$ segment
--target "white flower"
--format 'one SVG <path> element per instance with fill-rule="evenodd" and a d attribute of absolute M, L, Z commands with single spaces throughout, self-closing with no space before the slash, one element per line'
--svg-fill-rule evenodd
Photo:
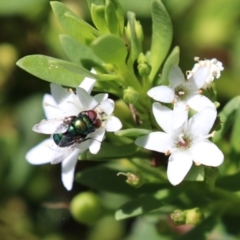
<path fill-rule="evenodd" d="M 186 80 L 180 68 L 175 65 L 170 69 L 169 77 L 170 87 L 166 86 L 158 86 L 153 88 L 148 91 L 148 95 L 155 100 L 165 103 L 174 103 L 173 126 L 174 128 L 178 128 L 186 121 L 188 114 L 189 107 L 193 109 L 198 112 L 204 108 L 209 106 L 211 107 L 215 107 L 213 103 L 206 97 L 201 94 L 201 89 L 204 84 L 209 72 L 208 68 L 203 66 L 203 67 L 197 69 L 194 73 L 189 79 L 190 80 Z"/>
<path fill-rule="evenodd" d="M 75 94 L 71 89 L 70 91 L 56 84 L 51 84 L 51 91 L 52 95 L 48 94 L 44 95 L 43 102 L 43 107 L 47 120 L 41 122 L 33 127 L 35 131 L 47 134 L 53 134 L 62 124 L 63 132 L 67 130 L 63 123 L 63 119 L 72 116 L 78 116 L 78 114 L 84 111 L 94 110 L 97 114 L 97 118 L 101 120 L 100 122 L 101 126 L 99 126 L 84 139 L 80 142 L 67 147 L 60 147 L 56 145 L 52 137 L 42 142 L 30 150 L 26 155 L 27 161 L 33 164 L 55 163 L 62 162 L 62 182 L 67 190 L 71 190 L 73 182 L 75 166 L 77 162 L 78 155 L 88 149 L 91 153 L 96 154 L 99 150 L 106 131 L 111 132 L 118 131 L 122 126 L 120 120 L 116 117 L 112 115 L 114 108 L 114 102 L 108 98 L 108 94 L 98 94 L 93 97 L 90 96 L 91 91 L 95 83 L 94 79 L 85 78 L 84 80 L 76 90 Z"/>
<path fill-rule="evenodd" d="M 188 76 L 187 77 L 188 79 L 200 68 L 204 66 L 208 67 L 209 71 L 209 73 L 205 81 L 205 83 L 202 88 L 205 89 L 209 88 L 211 84 L 215 78 L 218 79 L 221 75 L 221 71 L 225 70 L 224 69 L 222 63 L 215 58 L 214 58 L 210 60 L 199 60 L 198 56 L 193 59 L 198 62 L 194 65 L 194 66 L 192 70 L 188 72 Z"/>
<path fill-rule="evenodd" d="M 172 123 L 173 111 L 159 103 L 153 103 L 153 113 L 158 124 L 166 132 L 153 132 L 145 136 L 138 137 L 135 142 L 139 146 L 151 150 L 164 153 L 170 155 L 167 170 L 167 175 L 170 182 L 174 185 L 179 184 L 184 178 L 192 166 L 193 160 L 197 165 L 201 164 L 214 167 L 219 165 L 223 162 L 224 156 L 217 146 L 208 140 L 207 138 L 211 137 L 211 134 L 208 134 L 212 127 L 216 118 L 216 112 L 215 108 L 207 107 L 197 113 L 187 121 L 180 127 L 176 129 L 172 129 Z"/>

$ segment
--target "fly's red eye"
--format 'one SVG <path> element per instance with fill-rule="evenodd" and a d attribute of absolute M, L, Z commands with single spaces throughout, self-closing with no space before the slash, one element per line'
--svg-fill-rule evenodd
<path fill-rule="evenodd" d="M 94 123 L 97 118 L 97 113 L 95 111 L 91 110 L 88 111 L 88 116 Z"/>
<path fill-rule="evenodd" d="M 102 121 L 100 119 L 96 119 L 96 121 L 94 123 L 94 127 L 97 128 L 101 127 Z"/>

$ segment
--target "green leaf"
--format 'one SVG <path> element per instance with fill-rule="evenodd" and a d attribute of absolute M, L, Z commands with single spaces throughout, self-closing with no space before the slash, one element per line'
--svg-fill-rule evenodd
<path fill-rule="evenodd" d="M 167 203 L 169 203 L 179 196 L 180 190 L 180 189 L 175 188 L 173 189 L 168 190 L 166 189 L 160 190 L 156 192 L 151 194 L 147 194 L 134 200 L 130 201 L 123 205 L 115 212 L 115 216 L 116 220 L 122 220 L 128 218 L 137 216 L 148 213 L 149 212 L 153 210 L 158 209 L 162 207 Z"/>
<path fill-rule="evenodd" d="M 152 37 L 151 51 L 150 62 L 151 67 L 152 65 L 152 70 L 149 77 L 150 80 L 153 80 L 167 54 L 171 44 L 173 32 L 171 20 L 164 6 L 160 0 L 152 0 L 152 19 L 153 23 L 152 32 L 153 30 Z"/>
<path fill-rule="evenodd" d="M 221 111 L 219 115 L 222 126 L 220 130 L 215 133 L 214 138 L 213 137 L 214 142 L 221 140 L 230 127 L 235 126 L 235 124 L 239 124 L 239 119 L 238 122 L 236 120 L 237 114 L 239 115 L 239 113 L 237 113 L 239 110 L 240 102 L 240 96 L 237 96 L 229 101 L 224 107 L 222 111 Z M 234 146 L 235 146 L 235 139 L 237 139 L 236 133 L 233 134 L 231 141 L 233 141 L 234 142 Z M 239 136 L 240 136 L 239 130 L 237 126 L 236 129 L 236 130 Z"/>
<path fill-rule="evenodd" d="M 92 41 L 94 41 L 96 37 L 100 35 L 100 34 L 97 30 L 80 18 L 78 17 L 63 4 L 59 2 L 55 1 L 52 1 L 51 4 L 53 11 L 59 22 L 63 28 L 66 32 L 68 34 L 81 43 L 86 45 L 90 45 Z"/>
<path fill-rule="evenodd" d="M 179 63 L 180 48 L 177 45 L 172 51 L 165 62 L 163 68 L 161 77 L 159 82 L 156 83 L 156 85 L 160 85 L 160 84 L 164 85 L 168 85 L 169 83 L 169 74 L 170 70 L 173 65 L 178 65 Z"/>
<path fill-rule="evenodd" d="M 115 135 L 122 137 L 122 136 L 127 137 L 137 137 L 143 135 L 145 135 L 151 132 L 151 130 L 146 129 L 130 128 L 128 129 L 120 130 L 116 132 L 115 131 Z"/>
<path fill-rule="evenodd" d="M 114 7 L 114 10 L 116 14 L 118 21 L 119 28 L 119 32 L 120 36 L 122 35 L 124 28 L 124 13 L 121 5 L 118 0 L 111 0 L 112 3 Z"/>
<path fill-rule="evenodd" d="M 61 35 L 60 37 L 60 41 L 64 51 L 68 57 L 71 61 L 77 64 L 81 64 L 82 66 L 87 67 L 101 66 L 103 63 L 93 52 L 91 48 L 78 42 L 69 36 L 67 35 Z"/>
<path fill-rule="evenodd" d="M 141 24 L 137 22 L 135 18 L 135 13 L 131 12 L 128 12 L 127 16 L 128 18 L 128 25 L 126 31 L 130 31 L 131 32 L 127 33 L 131 35 L 127 35 L 129 39 L 130 43 L 130 54 L 131 64 L 133 64 L 136 59 L 137 59 L 139 55 L 142 51 L 142 40 L 144 39 L 139 39 L 136 32 L 136 28 L 137 24 Z"/>
<path fill-rule="evenodd" d="M 193 164 L 190 170 L 184 179 L 184 180 L 189 181 L 203 181 L 204 179 L 204 167 L 203 165 L 197 166 L 194 164 Z"/>
<path fill-rule="evenodd" d="M 25 57 L 21 59 L 16 63 L 19 67 L 33 75 L 47 81 L 71 87 L 77 87 L 81 83 L 84 78 L 84 76 L 77 74 L 66 69 L 66 65 L 72 63 L 58 59 L 42 55 L 31 55 Z M 90 77 L 94 76 L 94 75 L 88 72 Z M 85 70 L 86 72 L 87 74 L 87 70 Z"/>
<path fill-rule="evenodd" d="M 125 145 L 122 145 L 118 146 L 107 143 L 103 143 L 102 142 L 100 152 L 99 150 L 98 154 L 92 154 L 89 152 L 84 152 L 84 153 L 80 155 L 80 159 L 83 160 L 107 160 L 107 159 L 127 157 L 132 155 L 136 153 L 138 149 L 138 148 L 134 143 Z"/>
<path fill-rule="evenodd" d="M 94 74 L 89 71 L 83 67 L 81 65 L 66 61 L 60 60 L 56 59 L 58 60 L 52 60 L 50 63 L 56 67 L 63 67 L 70 71 L 74 73 L 77 73 L 86 77 L 92 78 L 95 79 L 97 78 L 97 75 Z"/>
<path fill-rule="evenodd" d="M 118 21 L 114 7 L 114 6 L 111 1 L 112 0 L 106 0 L 105 7 L 105 20 L 107 24 L 108 28 L 110 32 L 111 33 L 116 35 L 120 35 L 120 31 Z"/>
<path fill-rule="evenodd" d="M 92 48 L 95 54 L 106 63 L 111 63 L 116 65 L 119 66 L 123 65 L 127 56 L 127 50 L 125 45 L 121 38 L 117 36 L 113 35 L 103 35 L 95 40 L 92 44 Z"/>
<path fill-rule="evenodd" d="M 134 188 L 129 185 L 125 182 L 126 179 L 122 176 L 116 176 L 119 171 L 105 166 L 98 166 L 96 167 L 89 168 L 83 171 L 82 171 L 76 175 L 76 180 L 77 182 L 89 187 L 90 188 L 98 190 L 127 195 L 133 197 L 139 196 L 140 195 L 144 193 L 149 193 L 153 191 L 157 191 L 160 187 L 166 187 L 165 185 L 161 184 L 151 183 L 143 185 L 141 188 Z"/>
<path fill-rule="evenodd" d="M 216 185 L 219 187 L 225 189 L 229 191 L 240 191 L 240 173 L 236 173 L 236 174 L 225 176 L 218 179 L 217 178 Z"/>
<path fill-rule="evenodd" d="M 240 104 L 238 108 L 239 109 L 237 109 L 233 125 L 231 135 L 230 142 L 231 148 L 235 151 L 233 152 L 240 153 Z"/>
<path fill-rule="evenodd" d="M 109 33 L 109 28 L 108 30 L 107 24 L 105 20 L 105 6 L 101 5 L 97 5 L 93 4 L 91 6 L 91 14 L 94 25 L 96 26 L 99 31 L 103 34 Z"/>
<path fill-rule="evenodd" d="M 89 9 L 91 9 L 92 4 L 99 5 L 105 5 L 105 0 L 87 0 Z"/>

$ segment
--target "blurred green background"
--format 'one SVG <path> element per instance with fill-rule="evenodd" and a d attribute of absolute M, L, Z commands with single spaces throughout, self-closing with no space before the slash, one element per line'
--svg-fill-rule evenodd
<path fill-rule="evenodd" d="M 43 54 L 59 58 L 66 59 L 59 42 L 58 36 L 63 31 L 53 16 L 48 0 L 0 0 L 0 132 L 0 240 L 6 240 L 25 239 L 62 240 L 66 239 L 73 240 L 119 240 L 123 239 L 134 240 L 148 239 L 150 240 L 161 239 L 151 222 L 151 218 L 117 222 L 110 216 L 101 219 L 96 227 L 87 227 L 76 222 L 69 213 L 67 206 L 74 195 L 86 189 L 85 187 L 75 183 L 72 191 L 66 191 L 62 185 L 60 178 L 61 165 L 54 165 L 32 166 L 26 162 L 25 155 L 28 150 L 43 139 L 42 135 L 32 132 L 31 127 L 45 117 L 41 105 L 43 94 L 49 92 L 49 83 L 38 79 L 15 66 L 16 61 L 24 56 L 32 54 Z M 183 71 L 190 70 L 194 63 L 193 59 L 196 55 L 202 59 L 216 58 L 223 63 L 225 69 L 220 79 L 216 81 L 216 88 L 218 92 L 218 99 L 222 106 L 234 96 L 240 95 L 240 10 L 240 0 L 217 0 L 213 1 L 203 0 L 163 0 L 165 5 L 172 19 L 174 28 L 174 37 L 172 47 L 180 45 L 180 66 Z M 145 35 L 144 44 L 145 52 L 149 49 L 151 38 L 150 0 L 120 0 L 125 11 L 134 11 L 143 26 Z M 91 22 L 87 3 L 83 0 L 67 0 L 63 2 L 73 11 L 87 21 Z M 181 228 L 175 229 L 167 224 L 167 219 L 162 219 L 157 227 L 163 236 L 164 228 L 171 228 L 173 232 L 181 232 Z M 77 171 L 95 164 L 89 161 L 78 163 Z M 118 197 L 108 195 L 108 199 L 117 209 Z M 217 233 L 212 233 L 211 239 L 221 239 Z"/>

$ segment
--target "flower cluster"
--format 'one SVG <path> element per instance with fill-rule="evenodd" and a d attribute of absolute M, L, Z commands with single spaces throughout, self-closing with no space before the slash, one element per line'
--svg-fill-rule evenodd
<path fill-rule="evenodd" d="M 89 96 L 96 81 L 86 77 L 77 89 L 75 94 L 70 88 L 70 91 L 56 84 L 51 84 L 51 91 L 52 95 L 46 94 L 43 99 L 43 107 L 47 120 L 42 121 L 33 127 L 34 131 L 47 134 L 52 134 L 51 138 L 45 140 L 30 150 L 26 156 L 27 161 L 32 164 L 57 163 L 62 162 L 62 181 L 67 190 L 71 190 L 73 182 L 75 165 L 76 165 L 79 154 L 82 153 L 88 149 L 93 154 L 97 154 L 100 149 L 101 143 L 104 138 L 105 132 L 114 132 L 119 130 L 122 126 L 120 120 L 116 117 L 112 115 L 114 108 L 114 101 L 108 98 L 108 94 L 98 94 L 93 97 Z M 80 116 L 80 128 L 81 132 L 74 135 L 69 133 L 72 122 L 79 114 Z M 92 117 L 96 119 L 95 126 L 90 115 L 97 115 Z M 88 132 L 84 134 L 82 130 L 87 131 Z M 78 124 L 72 127 L 78 127 Z M 59 141 L 56 140 L 60 137 Z"/>
<path fill-rule="evenodd" d="M 163 153 L 170 155 L 168 163 L 167 174 L 169 181 L 174 185 L 179 184 L 184 178 L 190 169 L 194 161 L 197 166 L 201 164 L 214 167 L 218 166 L 223 162 L 224 156 L 217 146 L 207 139 L 213 135 L 209 133 L 212 128 L 217 116 L 217 112 L 213 103 L 206 97 L 202 95 L 202 89 L 207 84 L 209 87 L 214 77 L 219 77 L 220 73 L 223 69 L 222 64 L 215 59 L 202 61 L 195 65 L 186 79 L 178 66 L 173 66 L 170 71 L 169 78 L 170 86 L 158 86 L 153 88 L 148 91 L 148 95 L 155 100 L 164 103 L 173 103 L 173 110 L 157 102 L 153 103 L 152 109 L 155 119 L 164 132 L 153 132 L 144 136 L 138 137 L 135 142 L 138 145 L 147 149 Z M 189 107 L 198 112 L 188 119 Z"/>
<path fill-rule="evenodd" d="M 197 165 L 202 164 L 208 166 L 219 166 L 223 161 L 224 157 L 222 153 L 215 144 L 207 139 L 214 135 L 208 133 L 212 128 L 217 116 L 217 112 L 214 103 L 202 94 L 202 90 L 205 86 L 209 87 L 214 78 L 218 78 L 223 69 L 222 64 L 215 59 L 210 60 L 200 61 L 188 74 L 186 79 L 179 67 L 175 65 L 171 67 L 169 74 L 169 86 L 158 86 L 154 87 L 147 92 L 148 96 L 157 101 L 153 103 L 152 108 L 153 114 L 158 124 L 163 131 L 158 131 L 139 137 L 135 141 L 136 145 L 151 150 L 163 153 L 170 155 L 168 163 L 167 174 L 169 181 L 174 185 L 179 184 L 184 178 L 192 166 L 193 162 Z M 92 154 L 97 154 L 104 138 L 105 132 L 114 132 L 120 130 L 122 125 L 119 119 L 112 115 L 114 108 L 114 102 L 108 98 L 108 94 L 98 94 L 91 98 L 90 94 L 96 81 L 92 79 L 86 78 L 74 92 L 66 89 L 56 84 L 51 84 L 51 91 L 52 95 L 46 94 L 43 99 L 43 106 L 47 120 L 42 121 L 33 127 L 34 131 L 46 134 L 52 134 L 51 138 L 44 141 L 29 151 L 26 156 L 27 160 L 32 164 L 57 163 L 62 162 L 62 182 L 69 191 L 72 187 L 75 166 L 79 155 L 88 149 Z M 196 113 L 189 118 L 189 109 L 192 108 Z M 165 104 L 173 103 L 173 109 L 169 109 Z"/>
<path fill-rule="evenodd" d="M 192 70 L 187 72 L 188 76 L 187 77 L 188 79 L 191 78 L 194 73 L 200 68 L 204 66 L 206 66 L 208 69 L 208 75 L 205 79 L 205 84 L 201 87 L 204 89 L 210 88 L 211 84 L 215 78 L 217 79 L 220 77 L 221 73 L 224 69 L 221 62 L 216 59 L 216 58 L 209 60 L 199 60 L 198 56 L 193 59 L 196 61 L 197 61 Z"/>

